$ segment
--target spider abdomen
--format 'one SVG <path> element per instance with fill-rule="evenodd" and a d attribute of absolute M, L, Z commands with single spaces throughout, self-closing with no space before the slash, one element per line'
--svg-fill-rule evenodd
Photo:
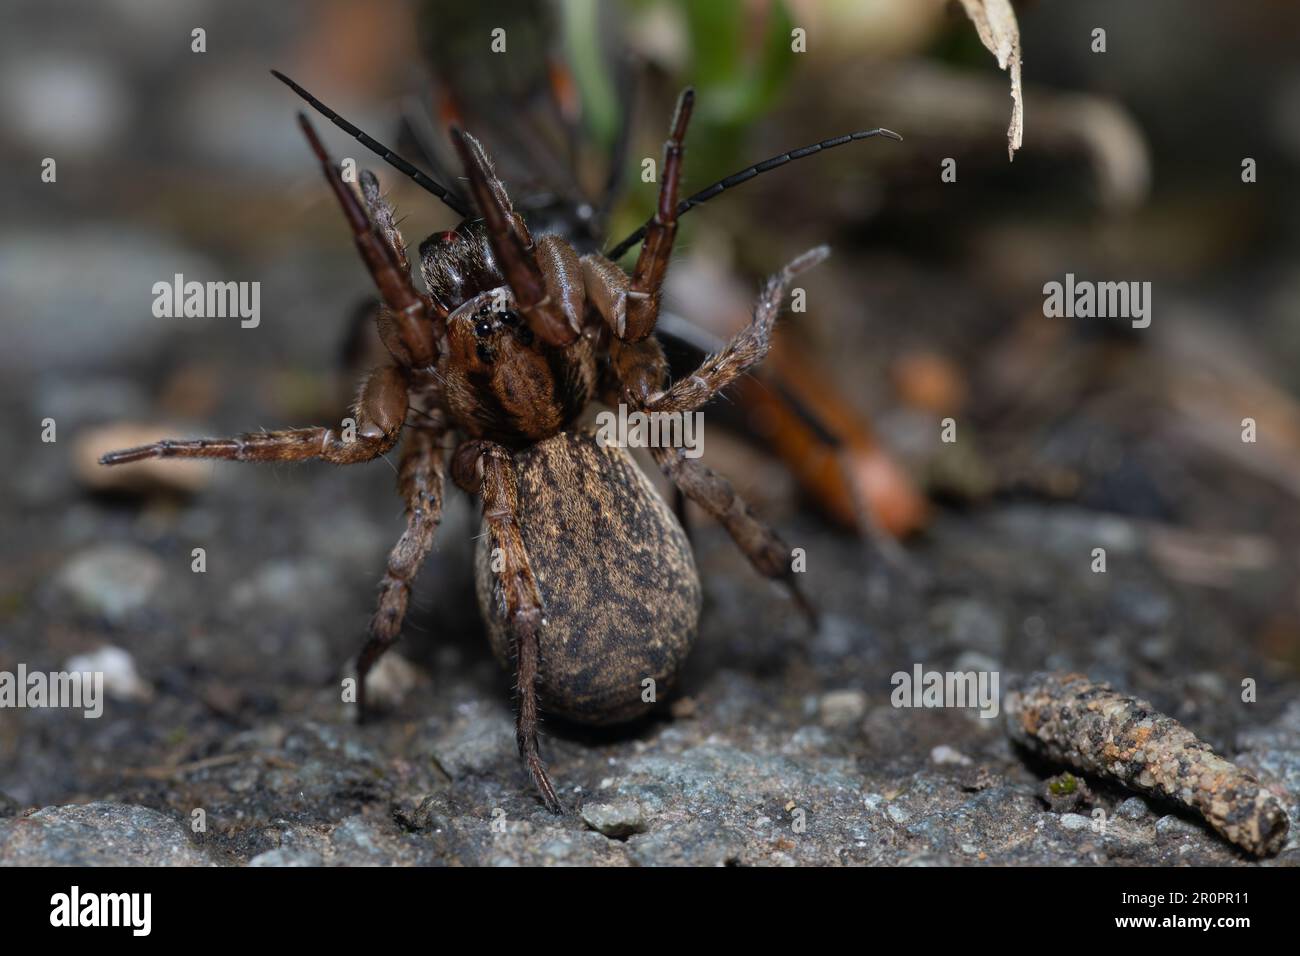
<path fill-rule="evenodd" d="M 691 550 L 682 528 L 654 487 L 623 449 L 599 445 L 592 433 L 564 431 L 515 454 L 521 533 L 544 605 L 544 623 L 539 636 L 541 701 L 548 712 L 584 723 L 604 724 L 628 721 L 646 712 L 670 688 L 693 643 L 701 606 L 701 590 Z M 513 656 L 504 610 L 495 596 L 488 534 L 479 538 L 476 566 L 477 594 L 497 661 L 510 668 Z"/>

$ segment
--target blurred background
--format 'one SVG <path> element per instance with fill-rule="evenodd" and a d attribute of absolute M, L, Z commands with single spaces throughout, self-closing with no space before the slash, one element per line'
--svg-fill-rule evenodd
<path fill-rule="evenodd" d="M 21 806 L 115 794 L 182 808 L 175 775 L 119 775 L 122 766 L 172 768 L 227 752 L 225 739 L 303 711 L 338 724 L 334 679 L 361 642 L 385 555 L 403 525 L 391 467 L 168 465 L 123 478 L 93 465 L 99 451 L 154 439 L 337 422 L 354 383 L 352 318 L 372 292 L 337 208 L 292 118 L 302 103 L 267 72 L 279 68 L 372 135 L 424 165 L 445 151 L 446 90 L 457 92 L 468 129 L 481 131 L 516 198 L 558 188 L 514 71 L 539 48 L 569 65 L 578 143 L 572 184 L 598 198 L 627 125 L 620 193 L 603 234 L 606 248 L 647 218 L 658 186 L 640 181 L 641 159 L 658 156 L 677 91 L 694 83 L 699 105 L 688 137 L 684 195 L 766 157 L 852 130 L 888 126 L 905 138 L 847 144 L 759 177 L 685 216 L 670 275 L 668 308 L 691 326 L 723 338 L 745 321 L 760 281 L 808 246 L 829 242 L 834 257 L 806 279 L 807 311 L 786 314 L 769 368 L 709 411 L 706 456 L 811 561 L 807 586 L 832 623 L 812 641 L 714 526 L 694 513 L 707 606 L 700 655 L 685 690 L 706 701 L 722 673 L 743 673 L 776 722 L 780 694 L 849 686 L 883 700 L 888 674 L 918 660 L 1021 669 L 1070 666 L 1150 696 L 1217 742 L 1282 713 L 1300 667 L 1300 56 L 1300 7 L 1287 1 L 1016 2 L 1024 76 L 1024 145 L 1009 162 L 1010 82 L 958 3 L 929 0 L 559 2 L 541 34 L 527 4 L 492 6 L 511 47 L 499 58 L 463 3 L 11 2 L 0 42 L 0 284 L 3 499 L 0 503 L 0 669 L 57 667 L 86 654 L 116 675 L 117 716 L 89 727 L 64 715 L 0 712 L 0 788 Z M 477 524 L 459 491 L 448 488 L 448 517 L 412 609 L 392 706 L 412 727 L 464 717 L 477 695 L 508 708 L 507 680 L 494 672 L 472 602 L 468 552 Z M 261 325 L 242 329 L 238 319 L 155 318 L 151 286 L 178 273 L 187 279 L 261 282 Z M 1065 277 L 1152 283 L 1152 323 L 1043 317 L 1043 285 Z M 412 248 L 456 216 L 319 118 L 329 150 L 379 174 Z M 959 733 L 948 726 L 873 739 L 896 757 Z M 1244 676 L 1273 688 L 1251 711 L 1238 702 Z M 1091 572 L 1093 547 L 1107 548 L 1107 574 Z M 206 549 L 206 574 L 190 572 L 193 547 Z M 793 28 L 806 30 L 807 52 L 790 52 Z M 1242 442 L 1242 419 L 1256 420 L 1258 441 Z M 944 418 L 956 422 L 957 442 L 939 440 Z M 44 159 L 56 160 L 56 182 L 41 181 Z"/>

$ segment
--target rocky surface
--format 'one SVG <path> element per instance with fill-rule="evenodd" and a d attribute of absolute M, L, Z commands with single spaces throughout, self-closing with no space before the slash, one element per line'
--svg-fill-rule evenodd
<path fill-rule="evenodd" d="M 543 811 L 515 754 L 509 678 L 495 665 L 477 614 L 470 572 L 477 522 L 457 489 L 416 590 L 398 653 L 378 673 L 382 719 L 357 727 L 339 689 L 364 635 L 387 552 L 403 527 L 390 457 L 362 467 L 208 465 L 101 480 L 93 450 L 118 435 L 225 435 L 252 428 L 337 423 L 356 376 L 338 374 L 348 310 L 370 290 L 352 244 L 292 118 L 299 105 L 266 69 L 321 62 L 321 49 L 369 49 L 342 75 L 318 65 L 319 93 L 388 142 L 418 55 L 415 31 L 397 21 L 321 17 L 307 5 L 207 5 L 213 50 L 196 58 L 174 20 L 132 4 L 90 5 L 77 21 L 38 3 L 27 15 L 37 30 L 0 32 L 1 63 L 31 129 L 7 123 L 0 136 L 30 174 L 3 178 L 0 232 L 0 483 L 0 671 L 53 670 L 87 659 L 112 665 L 102 718 L 71 709 L 0 709 L 0 864 L 127 863 L 210 865 L 830 865 L 1165 864 L 1282 866 L 1300 863 L 1300 612 L 1296 605 L 1300 527 L 1291 468 L 1271 473 L 1242 454 L 1235 424 L 1260 401 L 1193 377 L 1181 391 L 1224 396 L 1233 458 L 1176 435 L 1205 422 L 1206 408 L 1177 419 L 1159 400 L 1160 374 L 1192 363 L 1160 352 L 1160 338 L 1061 322 L 1045 330 L 1059 353 L 1008 347 L 1022 319 L 1041 312 L 1041 278 L 1077 271 L 1161 279 L 1154 332 L 1187 343 L 1194 317 L 1219 330 L 1242 330 L 1280 369 L 1245 379 L 1300 392 L 1296 244 L 1278 241 L 1298 194 L 1275 172 L 1243 191 L 1235 164 L 1203 149 L 1206 127 L 1256 144 L 1287 70 L 1261 59 L 1265 78 L 1215 56 L 1225 29 L 1212 17 L 1199 27 L 1214 47 L 1153 44 L 1169 83 L 1117 82 L 1147 59 L 1092 56 L 1045 15 L 1025 46 L 1097 71 L 1094 91 L 1168 99 L 1160 173 L 1194 159 L 1209 193 L 1178 193 L 1178 175 L 1160 181 L 1167 205 L 1128 226 L 1093 219 L 1087 175 L 1028 154 L 1005 167 L 1005 85 L 998 79 L 991 148 L 911 134 L 894 180 L 873 185 L 862 154 L 840 149 L 693 215 L 669 274 L 733 274 L 747 297 L 767 269 L 827 240 L 836 254 L 808 280 L 808 312 L 785 316 L 816 367 L 905 458 L 935 455 L 935 415 L 902 405 L 888 388 L 890 360 L 915 348 L 950 356 L 973 405 L 932 479 L 949 492 L 931 529 L 905 549 L 906 573 L 817 517 L 782 466 L 707 416 L 707 457 L 809 561 L 803 587 L 824 612 L 817 634 L 744 560 L 717 526 L 694 515 L 705 603 L 700 636 L 675 698 L 644 723 L 602 733 L 546 722 L 542 748 L 570 814 Z M 1251 860 L 1196 820 L 1100 780 L 1059 795 L 1046 784 L 1064 768 L 1037 763 L 973 710 L 894 708 L 890 676 L 914 668 L 998 671 L 1004 694 L 1018 673 L 1074 670 L 1150 701 L 1277 793 L 1293 820 L 1291 840 L 1275 858 Z M 861 84 L 810 73 L 779 113 L 727 134 L 750 159 L 862 124 Z M 195 278 L 262 282 L 262 321 L 154 318 L 150 286 L 179 272 Z M 455 224 L 424 194 L 383 171 L 411 243 Z M 963 187 L 920 193 L 946 149 L 961 149 Z M 1041 373 L 1036 388 L 997 393 L 985 363 Z M 42 184 L 33 171 L 60 141 L 60 183 Z M 1212 95 L 1189 97 L 1188 69 L 1213 81 Z M 669 297 L 711 305 L 724 298 L 708 287 Z M 711 175 L 692 142 L 691 187 Z M 49 87 L 73 97 L 72 110 L 45 106 Z M 338 156 L 353 142 L 320 124 Z M 639 137 L 659 150 L 658 113 Z M 1107 549 L 1107 572 L 1091 571 L 1093 548 Z M 1234 353 L 1211 339 L 1214 362 Z"/>
<path fill-rule="evenodd" d="M 1105 518 L 1134 561 L 1101 585 L 1079 556 L 1077 539 L 1092 516 L 1070 509 L 1022 504 L 943 518 L 911 555 L 929 578 L 920 588 L 864 559 L 861 545 L 791 511 L 782 524 L 814 558 L 808 586 L 827 612 L 821 631 L 811 635 L 783 597 L 754 576 L 717 528 L 701 523 L 696 535 L 707 598 L 700 640 L 674 704 L 640 725 L 599 733 L 548 722 L 543 747 L 570 814 L 557 819 L 540 808 L 515 755 L 508 679 L 492 661 L 474 611 L 468 567 L 474 527 L 466 506 L 454 505 L 420 585 L 407 635 L 381 682 L 389 708 L 380 721 L 358 728 L 338 689 L 363 630 L 386 535 L 396 525 L 383 464 L 370 469 L 224 469 L 212 495 L 164 512 L 99 500 L 79 504 L 63 522 L 85 522 L 70 553 L 39 543 L 7 606 L 3 666 L 45 667 L 109 644 L 127 653 L 152 694 L 110 696 L 99 721 L 61 710 L 0 711 L 1 862 L 302 865 L 567 864 L 594 865 L 1006 864 L 1252 864 L 1198 821 L 1096 780 L 1084 801 L 1053 811 L 1044 782 L 1061 768 L 1038 765 L 974 710 L 894 708 L 889 675 L 919 662 L 934 670 L 992 666 L 1007 681 L 1040 665 L 1084 670 L 1149 697 L 1255 773 L 1300 815 L 1300 704 L 1284 705 L 1294 686 L 1274 678 L 1252 648 L 1222 641 L 1226 609 L 1151 571 L 1140 526 Z M 122 556 L 165 577 L 144 599 L 93 606 L 103 538 L 133 542 Z M 1242 703 L 1238 687 L 1242 675 L 1260 680 L 1259 703 Z M 201 539 L 209 551 L 207 572 L 191 571 L 190 546 Z M 1300 862 L 1296 839 L 1265 866 Z M 328 499 L 333 517 L 323 525 L 313 514 Z M 70 576 L 84 599 L 66 600 Z"/>
<path fill-rule="evenodd" d="M 212 857 L 203 847 L 191 841 L 187 829 L 172 815 L 139 806 L 96 802 L 91 804 L 50 807 L 0 820 L 0 866 L 195 866 L 212 865 Z"/>
<path fill-rule="evenodd" d="M 353 467 L 207 465 L 202 489 L 105 490 L 85 483 L 76 438 L 131 413 L 159 433 L 224 434 L 252 425 L 329 421 L 345 388 L 324 344 L 298 355 L 299 332 L 320 320 L 310 309 L 256 331 L 275 347 L 255 362 L 245 354 L 248 331 L 212 325 L 183 334 L 158 326 L 139 366 L 29 373 L 0 381 L 0 396 L 24 428 L 0 430 L 0 455 L 11 492 L 0 499 L 0 670 L 55 670 L 78 658 L 113 662 L 103 717 L 87 721 L 77 710 L 0 710 L 0 862 L 160 862 L 277 865 L 362 864 L 1185 864 L 1285 865 L 1300 861 L 1295 835 L 1275 859 L 1253 862 L 1198 823 L 1103 782 L 1089 781 L 1089 799 L 1053 810 L 1043 782 L 1063 768 L 1037 765 L 1010 745 L 998 721 L 967 710 L 894 708 L 890 675 L 913 669 L 998 671 L 1004 694 L 1016 675 L 1044 669 L 1082 672 L 1149 701 L 1265 782 L 1300 820 L 1300 716 L 1289 605 L 1295 594 L 1295 510 L 1264 485 L 1207 474 L 1197 486 L 1234 492 L 1196 498 L 1205 524 L 1252 537 L 1253 549 L 1210 583 L 1190 579 L 1169 556 L 1206 560 L 1220 545 L 1171 538 L 1170 523 L 1077 504 L 1002 498 L 940 511 L 932 528 L 905 550 L 909 571 L 896 570 L 855 538 L 831 528 L 798 501 L 782 465 L 710 422 L 708 458 L 809 558 L 804 586 L 824 613 L 813 634 L 781 593 L 757 576 L 718 527 L 696 514 L 694 540 L 706 596 L 700 636 L 675 698 L 642 724 L 599 733 L 547 721 L 542 749 L 571 814 L 557 819 L 540 808 L 514 750 L 509 678 L 493 662 L 475 604 L 470 563 L 478 521 L 453 487 L 436 548 L 419 579 L 401 645 L 376 675 L 383 719 L 358 727 L 339 687 L 362 640 L 387 551 L 403 526 L 388 461 Z M 284 268 L 299 294 L 333 316 L 339 294 L 307 280 L 354 270 L 346 242 L 338 242 L 339 267 Z M 58 442 L 40 442 L 40 420 L 56 413 Z M 1092 573 L 1091 548 L 1107 548 L 1108 572 Z M 1256 700 L 1243 702 L 1242 680 L 1256 681 Z"/>

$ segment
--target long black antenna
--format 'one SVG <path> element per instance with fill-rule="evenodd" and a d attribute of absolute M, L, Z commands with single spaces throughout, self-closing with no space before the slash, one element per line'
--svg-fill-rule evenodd
<path fill-rule="evenodd" d="M 694 207 L 708 201 L 724 191 L 739 185 L 760 174 L 821 151 L 851 142 L 879 136 L 901 141 L 900 135 L 888 129 L 878 128 L 871 130 L 854 132 L 796 149 L 765 160 L 718 181 L 680 202 L 676 210 L 679 217 Z M 643 239 L 652 220 L 648 220 L 641 227 L 607 252 L 606 256 L 615 262 L 634 245 Z"/>
<path fill-rule="evenodd" d="M 462 217 L 467 219 L 471 214 L 470 209 L 463 199 L 422 172 L 388 147 L 374 139 L 321 102 L 297 83 L 279 71 L 272 69 L 271 74 L 288 86 L 316 110 L 367 148 L 429 192 Z"/>

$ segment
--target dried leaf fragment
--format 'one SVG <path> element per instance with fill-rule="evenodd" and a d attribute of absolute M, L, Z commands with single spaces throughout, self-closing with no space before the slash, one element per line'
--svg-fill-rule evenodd
<path fill-rule="evenodd" d="M 994 54 L 1001 69 L 1009 71 L 1013 104 L 1011 123 L 1008 129 L 1008 157 L 1013 161 L 1016 150 L 1021 147 L 1023 138 L 1023 95 L 1021 75 L 1021 48 L 1017 21 L 1010 0 L 961 0 L 963 7 L 975 26 L 980 39 L 987 49 Z"/>

